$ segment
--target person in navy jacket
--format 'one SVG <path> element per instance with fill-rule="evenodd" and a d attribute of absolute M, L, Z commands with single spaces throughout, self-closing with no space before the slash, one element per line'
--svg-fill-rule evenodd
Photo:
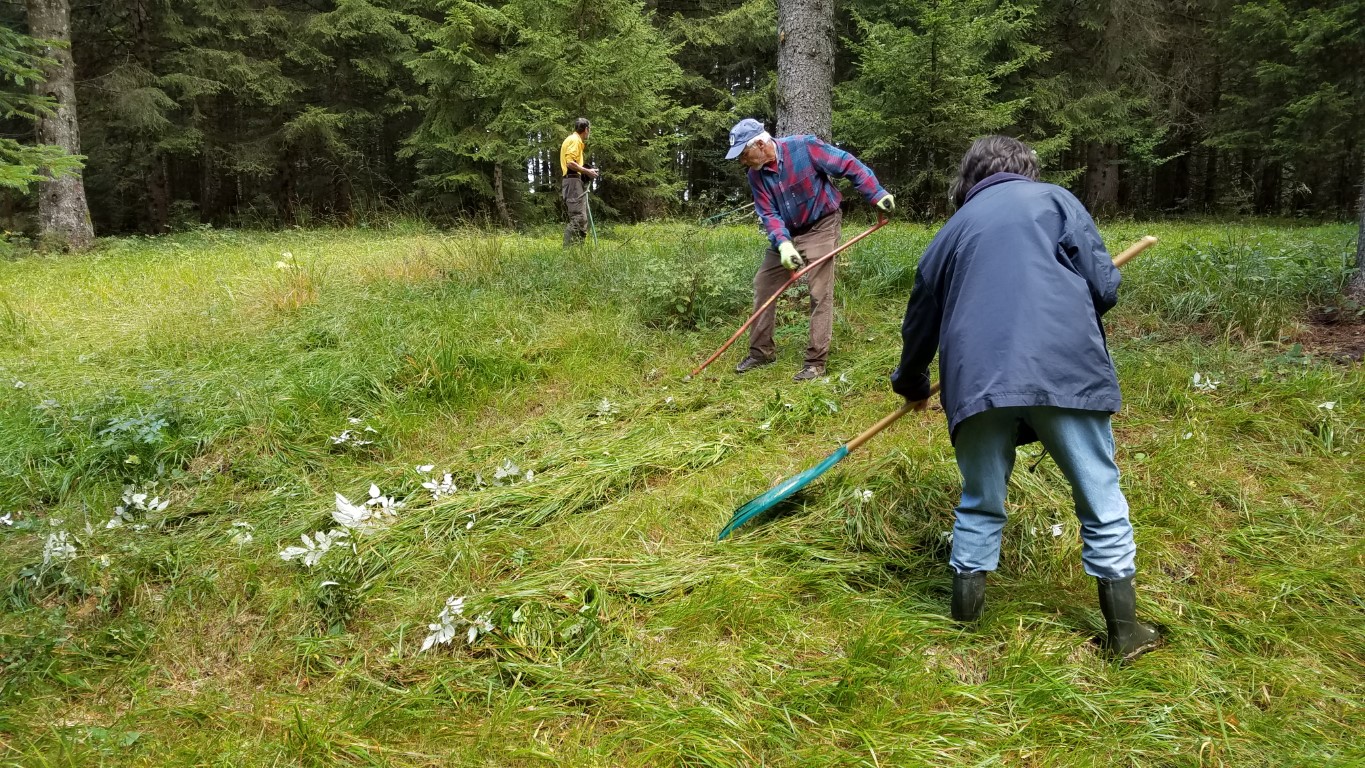
<path fill-rule="evenodd" d="M 978 138 L 963 158 L 953 192 L 958 210 L 936 235 L 920 261 L 902 327 L 903 349 L 899 366 L 891 377 L 892 389 L 922 410 L 930 393 L 928 367 L 938 352 L 942 401 L 963 483 L 952 539 L 953 594 L 950 615 L 960 622 L 976 621 L 983 609 L 986 574 L 997 567 L 1006 515 L 1004 505 L 1017 445 L 1041 441 L 1070 483 L 1083 541 L 1082 559 L 1086 573 L 1096 578 L 1107 633 L 1104 644 L 1113 655 L 1130 659 L 1156 646 L 1160 633 L 1136 619 L 1134 579 L 1136 551 L 1128 506 L 1120 487 L 1110 417 L 1122 406 L 1117 375 L 1106 345 L 1102 316 L 1116 304 L 1120 278 L 1086 209 L 1068 190 L 1038 181 L 1037 156 L 1026 144 L 1005 136 Z"/>

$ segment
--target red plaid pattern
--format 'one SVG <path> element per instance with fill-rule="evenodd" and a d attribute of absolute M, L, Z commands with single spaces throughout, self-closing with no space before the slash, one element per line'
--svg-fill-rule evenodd
<path fill-rule="evenodd" d="M 792 229 L 802 233 L 822 217 L 838 209 L 841 202 L 840 192 L 831 181 L 831 177 L 849 178 L 865 199 L 874 204 L 887 194 L 871 170 L 851 154 L 827 143 L 812 134 L 776 139 L 776 168 L 770 165 L 756 171 L 751 169 L 748 174 L 757 213 L 774 249 L 781 243 L 792 239 Z"/>

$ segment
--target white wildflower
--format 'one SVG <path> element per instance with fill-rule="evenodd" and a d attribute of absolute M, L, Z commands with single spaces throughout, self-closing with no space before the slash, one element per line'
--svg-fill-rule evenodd
<path fill-rule="evenodd" d="M 533 481 L 535 476 L 534 470 L 527 470 L 524 476 L 525 480 L 529 482 Z"/>
<path fill-rule="evenodd" d="M 338 435 L 329 437 L 334 445 L 365 446 L 373 444 L 373 440 L 362 439 L 359 433 L 349 429 L 343 431 Z M 367 426 L 363 432 L 378 433 L 373 429 Z"/>
<path fill-rule="evenodd" d="M 425 465 L 419 465 L 415 468 L 418 473 L 423 474 L 428 474 L 434 469 L 435 465 L 433 464 L 427 464 Z"/>
<path fill-rule="evenodd" d="M 422 483 L 422 487 L 430 493 L 433 500 L 438 500 L 443 497 L 452 495 L 458 490 L 450 473 L 445 473 L 441 481 L 431 480 Z"/>
<path fill-rule="evenodd" d="M 250 523 L 238 521 L 233 523 L 231 527 L 233 530 L 231 538 L 232 542 L 240 547 L 251 542 L 253 538 L 252 532 L 255 528 Z"/>
<path fill-rule="evenodd" d="M 332 515 L 335 521 L 347 529 L 357 529 L 369 522 L 370 512 L 363 504 L 359 505 L 353 504 L 340 493 L 335 493 L 335 504 L 336 508 Z"/>
<path fill-rule="evenodd" d="M 867 502 L 871 500 L 874 496 L 874 492 L 869 489 L 865 489 L 857 492 L 859 495 L 862 502 Z"/>
<path fill-rule="evenodd" d="M 45 541 L 43 555 L 43 566 L 68 562 L 76 557 L 77 551 L 67 531 L 58 531 L 48 535 Z"/>
<path fill-rule="evenodd" d="M 105 525 L 106 529 L 117 528 L 134 522 L 137 513 L 159 512 L 165 510 L 169 504 L 169 500 L 163 500 L 158 497 L 154 497 L 148 502 L 149 493 L 136 491 L 133 485 L 125 486 L 121 499 L 121 504 L 115 507 L 113 516 Z M 138 530 L 143 530 L 146 526 L 134 526 Z"/>
<path fill-rule="evenodd" d="M 759 428 L 761 430 L 769 430 L 771 427 L 771 420 L 760 425 Z"/>
<path fill-rule="evenodd" d="M 472 530 L 475 524 L 475 516 L 471 515 L 469 520 L 466 525 L 466 530 Z"/>
<path fill-rule="evenodd" d="M 468 644 L 472 644 L 477 638 L 479 634 L 485 634 L 493 631 L 496 627 L 491 623 L 489 615 L 485 613 L 477 617 L 473 620 L 467 633 L 466 640 Z"/>
<path fill-rule="evenodd" d="M 377 485 L 372 484 L 370 488 L 370 498 L 364 503 L 373 509 L 375 518 L 387 520 L 396 516 L 397 511 L 405 506 L 403 502 L 399 501 L 395 497 L 383 495 Z"/>
<path fill-rule="evenodd" d="M 443 608 L 434 623 L 427 625 L 431 632 L 424 641 L 420 650 L 425 651 L 436 645 L 442 645 L 449 644 L 455 635 L 459 624 L 466 623 L 463 614 L 464 597 L 451 596 L 446 600 Z"/>
<path fill-rule="evenodd" d="M 317 531 L 311 539 L 308 534 L 301 535 L 302 546 L 292 546 L 280 551 L 280 557 L 287 562 L 299 558 L 305 566 L 310 568 L 318 563 L 324 554 L 340 541 L 348 536 L 348 532 L 342 528 L 327 532 Z"/>
<path fill-rule="evenodd" d="M 1051 533 L 1054 538 L 1061 537 L 1063 534 L 1063 525 L 1059 523 L 1051 525 Z"/>
<path fill-rule="evenodd" d="M 1216 381 L 1210 377 L 1203 376 L 1198 372 L 1194 372 L 1192 379 L 1192 385 L 1194 389 L 1201 391 L 1214 391 L 1222 382 Z"/>
<path fill-rule="evenodd" d="M 6 513 L 0 516 L 0 524 L 7 526 L 13 526 L 14 522 L 13 523 L 12 513 Z"/>
<path fill-rule="evenodd" d="M 13 384 L 15 389 L 22 389 L 26 387 L 26 383 L 20 380 L 16 380 Z"/>
<path fill-rule="evenodd" d="M 504 485 L 503 480 L 507 478 L 511 479 L 507 482 L 514 482 L 521 473 L 520 468 L 509 459 L 505 459 L 503 464 L 495 469 L 493 485 L 498 486 Z"/>
<path fill-rule="evenodd" d="M 1336 401 L 1329 401 L 1321 403 L 1317 407 L 1320 409 L 1324 409 L 1330 411 L 1334 409 L 1336 405 Z"/>
<path fill-rule="evenodd" d="M 605 397 L 597 404 L 596 415 L 600 417 L 606 417 L 620 413 L 618 405 L 611 402 Z"/>

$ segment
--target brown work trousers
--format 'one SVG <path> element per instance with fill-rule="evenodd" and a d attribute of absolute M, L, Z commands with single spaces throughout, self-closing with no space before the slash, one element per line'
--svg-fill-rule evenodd
<path fill-rule="evenodd" d="M 585 186 L 582 178 L 578 176 L 565 176 L 562 180 L 562 194 L 568 213 L 568 221 L 564 234 L 563 242 L 564 248 L 579 244 L 586 239 L 589 224 L 588 220 L 587 195 Z"/>
<path fill-rule="evenodd" d="M 825 366 L 832 336 L 834 264 L 836 259 L 831 259 L 802 278 L 809 284 L 811 301 L 809 342 L 805 355 L 805 366 Z M 841 212 L 837 210 L 820 219 L 805 234 L 793 236 L 793 243 L 807 263 L 826 255 L 838 246 L 841 236 Z M 755 297 L 755 310 L 782 287 L 793 273 L 782 266 L 778 252 L 770 247 L 766 252 L 754 279 Z M 776 309 L 776 302 L 759 316 L 750 329 L 750 356 L 763 360 L 772 360 L 776 354 L 773 337 Z"/>

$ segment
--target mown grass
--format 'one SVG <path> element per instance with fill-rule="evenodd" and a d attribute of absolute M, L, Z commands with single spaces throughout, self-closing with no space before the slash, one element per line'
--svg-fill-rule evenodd
<path fill-rule="evenodd" d="M 1169 646 L 1125 667 L 1106 661 L 1089 643 L 1101 624 L 1063 479 L 1025 448 L 1002 560 L 981 626 L 968 632 L 947 621 L 946 550 L 958 478 L 940 413 L 904 419 L 771 517 L 721 544 L 713 539 L 736 505 L 817 460 L 897 405 L 884 380 L 897 357 L 899 316 L 930 228 L 896 223 L 853 249 L 842 266 L 830 380 L 794 386 L 805 330 L 797 306 L 784 303 L 780 364 L 737 379 L 733 352 L 692 383 L 681 378 L 743 320 L 761 237 L 749 225 L 714 229 L 662 224 L 615 229 L 594 249 L 562 252 L 554 235 L 521 237 L 474 231 L 215 233 L 104 242 L 95 254 L 0 263 L 0 502 L 14 524 L 0 529 L 0 762 L 16 765 L 1263 765 L 1360 765 L 1365 644 L 1361 371 L 1307 356 L 1292 344 L 1301 317 L 1341 288 L 1354 232 L 1345 227 L 1124 223 L 1103 228 L 1115 250 L 1146 233 L 1163 242 L 1131 265 L 1109 331 L 1127 402 L 1115 428 L 1139 542 L 1141 610 L 1169 630 Z M 332 529 L 333 494 L 363 500 L 371 483 L 408 502 L 391 525 L 326 553 L 312 569 L 278 557 L 303 534 Z M 495 628 L 474 640 L 418 651 L 446 598 L 456 594 Z M 106 529 L 126 484 L 171 501 L 167 508 Z M 459 491 L 433 502 L 420 483 L 449 472 Z M 49 542 L 62 531 L 75 554 L 65 561 Z M 348 428 L 372 443 L 333 442 Z M 510 460 L 518 479 L 495 477 Z"/>

